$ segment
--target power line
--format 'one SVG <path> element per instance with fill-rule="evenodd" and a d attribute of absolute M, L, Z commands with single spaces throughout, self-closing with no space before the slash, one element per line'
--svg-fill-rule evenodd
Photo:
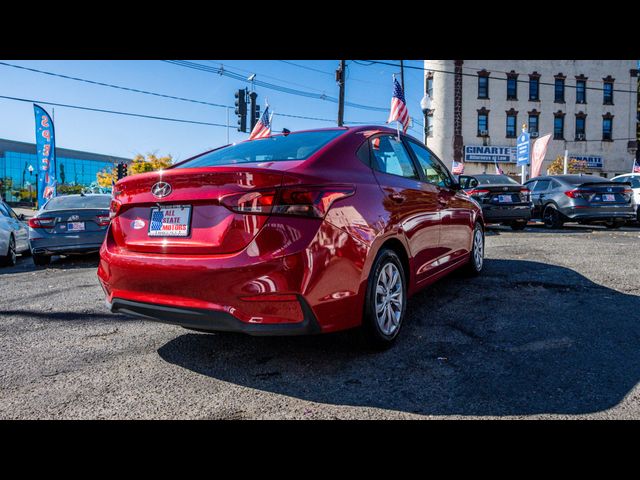
<path fill-rule="evenodd" d="M 325 94 L 319 94 L 311 92 L 294 89 L 262 81 L 257 80 L 252 83 L 258 86 L 269 89 L 278 91 L 285 93 L 337 103 L 340 101 L 336 98 Z M 216 68 L 210 67 L 194 62 L 178 60 L 164 60 L 165 62 L 188 68 L 194 69 L 225 76 L 246 82 L 249 82 L 244 76 L 229 71 L 226 71 L 222 68 Z M 372 106 L 350 102 L 345 102 L 346 106 L 365 110 L 385 112 L 388 111 L 388 108 Z"/>

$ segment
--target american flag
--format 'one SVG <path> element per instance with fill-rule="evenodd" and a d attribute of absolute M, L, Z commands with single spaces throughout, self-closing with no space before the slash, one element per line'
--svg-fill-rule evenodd
<path fill-rule="evenodd" d="M 157 210 L 156 210 L 152 212 L 150 230 L 153 231 L 158 231 L 162 229 L 162 223 L 164 215 L 163 211 Z"/>
<path fill-rule="evenodd" d="M 267 137 L 271 135 L 271 119 L 269 113 L 269 106 L 267 105 L 260 119 L 256 124 L 253 129 L 250 135 L 249 140 L 263 138 Z"/>
<path fill-rule="evenodd" d="M 495 166 L 496 174 L 499 175 L 504 175 L 504 173 L 500 166 L 496 163 L 495 162 Z"/>
<path fill-rule="evenodd" d="M 459 162 L 453 161 L 452 168 L 452 173 L 455 175 L 460 175 L 464 173 L 464 162 Z"/>
<path fill-rule="evenodd" d="M 393 121 L 399 121 L 403 126 L 403 130 L 406 134 L 407 129 L 408 129 L 410 117 L 408 111 L 403 90 L 400 84 L 394 76 L 393 80 L 394 84 L 393 94 L 391 104 L 391 111 L 387 123 L 391 123 Z"/>
<path fill-rule="evenodd" d="M 635 173 L 640 173 L 640 165 L 637 160 L 633 162 L 634 163 L 632 172 Z"/>

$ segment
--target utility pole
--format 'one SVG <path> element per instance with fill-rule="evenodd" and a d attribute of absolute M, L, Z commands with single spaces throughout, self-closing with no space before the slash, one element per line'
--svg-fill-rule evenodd
<path fill-rule="evenodd" d="M 565 176 L 568 172 L 568 151 L 566 148 L 564 154 L 563 170 L 563 174 L 565 174 Z"/>
<path fill-rule="evenodd" d="M 341 127 L 344 125 L 344 106 L 345 84 L 345 60 L 341 60 L 339 69 L 336 72 L 336 80 L 339 85 L 339 99 L 338 122 L 338 126 Z"/>
<path fill-rule="evenodd" d="M 404 79 L 404 69 L 403 60 L 400 60 L 400 66 L 401 72 L 400 70 L 401 80 L 401 84 L 403 92 L 405 95 L 406 98 L 405 86 Z"/>

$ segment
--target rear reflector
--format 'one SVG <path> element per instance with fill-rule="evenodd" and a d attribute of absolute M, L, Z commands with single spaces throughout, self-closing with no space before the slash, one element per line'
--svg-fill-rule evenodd
<path fill-rule="evenodd" d="M 29 227 L 34 228 L 49 228 L 54 226 L 55 222 L 55 218 L 49 217 L 41 217 L 39 218 L 33 218 L 29 219 L 28 223 Z"/>
<path fill-rule="evenodd" d="M 220 203 L 235 212 L 249 214 L 266 214 L 304 216 L 323 218 L 335 201 L 349 196 L 355 193 L 354 187 L 334 186 L 293 186 L 291 187 L 283 187 L 267 191 L 256 191 L 227 195 L 220 199 Z"/>

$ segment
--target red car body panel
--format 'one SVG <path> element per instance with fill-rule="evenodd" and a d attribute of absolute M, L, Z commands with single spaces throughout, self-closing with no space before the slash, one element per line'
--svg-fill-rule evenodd
<path fill-rule="evenodd" d="M 305 160 L 239 164 L 234 166 L 194 168 L 175 168 L 128 177 L 118 182 L 115 188 L 119 211 L 112 221 L 102 248 L 98 274 L 109 304 L 120 300 L 174 308 L 226 313 L 241 323 L 260 326 L 301 324 L 310 310 L 322 333 L 355 327 L 361 324 L 368 276 L 376 254 L 383 245 L 392 245 L 406 261 L 408 270 L 408 291 L 410 295 L 468 261 L 474 223 L 482 220 L 480 208 L 463 192 L 441 188 L 431 184 L 375 171 L 357 156 L 358 149 L 375 133 L 395 134 L 395 130 L 371 126 L 347 129 Z M 351 193 L 334 201 L 323 218 L 236 213 L 225 206 L 224 197 L 241 193 L 291 187 L 291 185 L 342 185 Z M 148 237 L 147 228 L 132 228 L 149 220 L 150 208 L 157 205 L 192 205 L 191 230 L 188 237 L 172 238 Z M 172 193 L 161 202 L 151 194 L 151 187 L 160 180 L 172 185 Z"/>

